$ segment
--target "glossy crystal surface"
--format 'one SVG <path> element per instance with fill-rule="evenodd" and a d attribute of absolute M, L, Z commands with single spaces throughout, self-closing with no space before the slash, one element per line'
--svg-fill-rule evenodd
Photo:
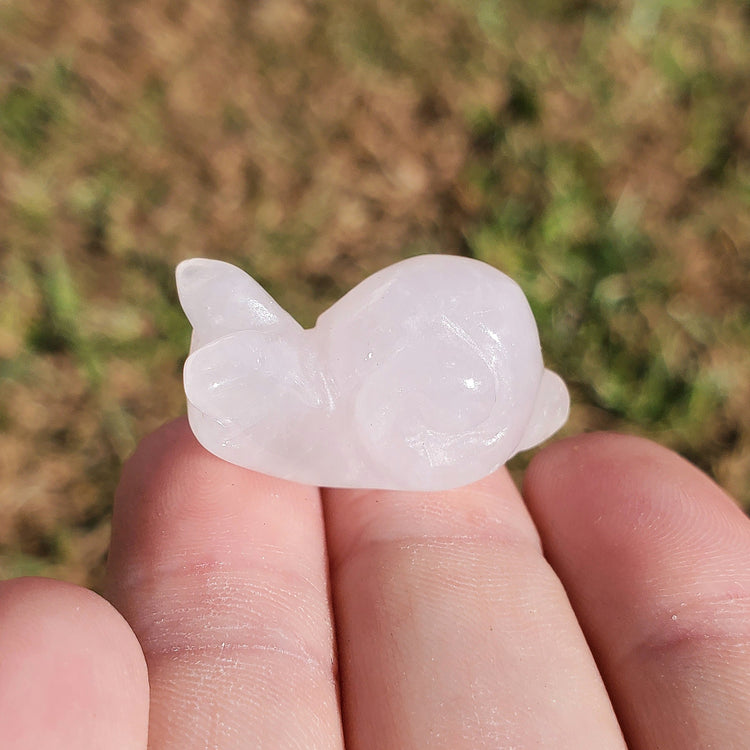
<path fill-rule="evenodd" d="M 271 475 L 318 486 L 435 490 L 461 486 L 489 474 L 516 453 L 543 441 L 563 425 L 570 409 L 567 389 L 558 375 L 544 368 L 536 325 L 524 294 L 515 282 L 493 267 L 475 260 L 449 255 L 424 255 L 396 263 L 364 280 L 321 315 L 312 329 L 303 329 L 257 282 L 238 268 L 220 261 L 193 258 L 177 266 L 179 298 L 194 330 L 184 374 L 189 419 L 194 434 L 204 447 L 227 461 Z"/>

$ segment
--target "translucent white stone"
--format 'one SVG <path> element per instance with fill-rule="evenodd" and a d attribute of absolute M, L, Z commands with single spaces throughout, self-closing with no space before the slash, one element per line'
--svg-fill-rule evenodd
<path fill-rule="evenodd" d="M 561 377 L 544 368 L 536 325 L 525 296 L 517 284 L 495 268 L 475 260 L 445 255 L 424 255 L 399 262 L 369 277 L 320 315 L 314 328 L 305 330 L 275 302 L 261 286 L 241 270 L 220 260 L 192 259 L 177 266 L 179 299 L 195 331 L 183 373 L 189 420 L 196 437 L 205 448 L 227 461 L 268 474 L 318 486 L 359 487 L 419 490 L 439 490 L 463 485 L 489 474 L 516 453 L 540 443 L 561 427 L 568 416 L 569 396 Z"/>

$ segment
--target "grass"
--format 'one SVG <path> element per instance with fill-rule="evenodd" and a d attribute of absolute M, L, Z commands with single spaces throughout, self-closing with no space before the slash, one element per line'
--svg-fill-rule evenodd
<path fill-rule="evenodd" d="M 173 266 L 187 256 L 209 256 L 236 262 L 257 277 L 282 304 L 307 325 L 341 294 L 377 268 L 417 252 L 455 252 L 480 258 L 508 272 L 522 284 L 536 313 L 548 363 L 570 382 L 575 403 L 566 433 L 603 428 L 644 434 L 673 447 L 701 466 L 750 508 L 750 46 L 750 4 L 737 0 L 610 3 L 592 0 L 437 0 L 248 4 L 227 0 L 214 8 L 171 0 L 146 4 L 50 3 L 47 9 L 11 0 L 0 6 L 0 459 L 0 576 L 39 572 L 99 586 L 105 557 L 111 499 L 122 462 L 145 433 L 184 410 L 179 374 L 190 336 L 173 287 Z"/>

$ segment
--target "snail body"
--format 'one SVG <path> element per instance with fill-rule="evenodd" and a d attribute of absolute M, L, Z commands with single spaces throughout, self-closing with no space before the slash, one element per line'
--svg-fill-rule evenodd
<path fill-rule="evenodd" d="M 544 440 L 566 421 L 569 403 L 567 388 L 558 376 L 544 368 L 535 321 L 522 290 L 507 275 L 478 261 L 452 255 L 417 256 L 383 269 L 359 284 L 319 317 L 314 328 L 303 330 L 254 280 L 239 269 L 223 262 L 196 259 L 179 264 L 177 275 L 180 299 L 195 331 L 184 373 L 189 419 L 196 437 L 208 450 L 229 461 L 261 472 L 319 486 L 353 486 L 432 491 L 466 484 L 490 473 L 517 452 Z"/>

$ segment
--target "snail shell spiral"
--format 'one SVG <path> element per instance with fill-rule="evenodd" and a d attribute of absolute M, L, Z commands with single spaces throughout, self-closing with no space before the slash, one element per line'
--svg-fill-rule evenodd
<path fill-rule="evenodd" d="M 443 485 L 448 481 L 463 484 L 477 477 L 477 466 L 500 466 L 514 453 L 525 431 L 544 370 L 535 322 L 523 292 L 509 277 L 481 262 L 454 256 L 431 256 L 428 267 L 420 257 L 394 265 L 368 278 L 319 318 L 316 328 L 324 344 L 321 352 L 346 412 L 351 414 L 363 465 L 370 464 L 397 486 Z"/>

